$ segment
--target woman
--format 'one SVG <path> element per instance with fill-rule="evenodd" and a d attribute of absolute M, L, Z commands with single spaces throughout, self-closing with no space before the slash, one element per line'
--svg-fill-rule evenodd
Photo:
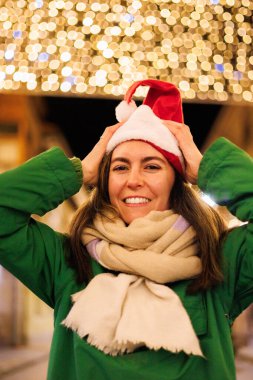
<path fill-rule="evenodd" d="M 19 167 L 0 175 L 0 237 L 0 262 L 55 311 L 55 327 L 50 356 L 48 379 L 117 379 L 144 380 L 235 379 L 235 371 L 231 329 L 232 321 L 253 301 L 252 194 L 253 170 L 252 159 L 244 152 L 224 138 L 220 138 L 208 149 L 203 158 L 194 143 L 189 130 L 182 122 L 179 93 L 175 87 L 158 81 L 145 81 L 136 85 L 148 84 L 151 88 L 142 108 L 133 109 L 127 120 L 106 129 L 98 143 L 82 162 L 76 158 L 69 160 L 59 148 L 54 148 L 35 157 Z M 74 218 L 69 238 L 32 219 L 31 214 L 44 214 L 78 191 L 83 180 L 87 186 L 92 187 L 90 199 Z M 187 182 L 197 183 L 201 189 L 213 196 L 218 203 L 224 205 L 241 220 L 249 222 L 228 233 L 220 217 L 210 208 L 201 202 Z M 164 145 L 165 137 L 152 128 L 154 124 L 169 137 L 170 145 Z M 169 103 L 172 109 L 156 116 Z M 136 137 L 135 130 L 141 124 L 142 133 Z M 156 120 L 167 119 L 168 114 L 171 121 Z"/>

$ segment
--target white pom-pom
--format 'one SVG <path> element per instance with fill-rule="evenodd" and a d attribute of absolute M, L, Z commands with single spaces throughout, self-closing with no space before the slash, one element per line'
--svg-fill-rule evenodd
<path fill-rule="evenodd" d="M 137 108 L 137 107 L 134 101 L 132 99 L 130 103 L 126 103 L 128 102 L 124 100 L 119 103 L 115 110 L 116 118 L 119 122 L 124 121 L 126 121 Z"/>

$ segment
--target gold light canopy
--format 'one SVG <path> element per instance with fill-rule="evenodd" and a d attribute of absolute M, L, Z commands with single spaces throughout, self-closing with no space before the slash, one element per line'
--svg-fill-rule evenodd
<path fill-rule="evenodd" d="M 253 0 L 163 0 L 147 1 L 89 0 L 85 1 L 71 0 L 15 0 L 0 1 L 0 92 L 27 92 L 31 94 L 110 97 L 121 97 L 133 81 L 151 78 L 172 82 L 179 87 L 185 100 L 226 102 L 231 100 L 249 103 L 253 103 Z M 141 97 L 146 94 L 143 87 L 137 90 L 136 95 Z"/>

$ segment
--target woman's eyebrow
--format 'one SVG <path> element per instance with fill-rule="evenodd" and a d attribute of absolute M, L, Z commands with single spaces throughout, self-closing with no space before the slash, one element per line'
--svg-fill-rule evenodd
<path fill-rule="evenodd" d="M 143 157 L 142 162 L 146 163 L 144 162 L 155 160 L 163 162 L 165 161 L 164 159 L 156 156 L 148 156 L 144 158 Z"/>
<path fill-rule="evenodd" d="M 115 158 L 112 160 L 111 159 L 111 163 L 113 163 L 117 161 L 126 162 L 124 163 L 128 163 L 131 161 L 124 157 L 117 157 Z"/>
<path fill-rule="evenodd" d="M 156 160 L 163 162 L 164 162 L 164 159 L 156 156 L 146 156 L 148 157 L 144 157 L 141 161 L 144 163 L 149 161 Z M 130 162 L 130 160 L 124 157 L 116 157 L 110 162 L 113 163 L 118 161 L 128 163 Z"/>

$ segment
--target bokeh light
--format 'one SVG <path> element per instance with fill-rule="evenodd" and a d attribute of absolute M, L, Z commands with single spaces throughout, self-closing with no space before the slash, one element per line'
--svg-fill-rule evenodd
<path fill-rule="evenodd" d="M 80 1 L 76 0 L 6 0 L 0 8 L 0 92 L 28 92 L 61 95 L 121 97 L 133 81 L 151 78 L 172 82 L 180 88 L 184 100 L 222 102 L 231 101 L 253 103 L 253 26 L 253 1 L 247 0 L 160 0 L 144 1 L 132 0 L 121 3 L 117 0 Z M 145 95 L 145 88 L 141 88 L 138 93 L 140 97 Z"/>

